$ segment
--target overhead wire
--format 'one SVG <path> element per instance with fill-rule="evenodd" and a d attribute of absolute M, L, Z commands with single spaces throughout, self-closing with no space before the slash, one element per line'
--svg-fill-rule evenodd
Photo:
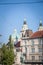
<path fill-rule="evenodd" d="M 9 5 L 13 4 L 11 5 L 16 4 L 32 4 L 43 3 L 43 1 L 36 1 L 32 2 L 16 2 L 12 3 L 14 2 L 10 3 L 11 2 L 5 3 L 7 2 L 3 3 L 1 1 L 0 5 Z"/>

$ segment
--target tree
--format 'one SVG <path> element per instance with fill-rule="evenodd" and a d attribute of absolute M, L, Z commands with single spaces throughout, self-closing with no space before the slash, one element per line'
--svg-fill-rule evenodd
<path fill-rule="evenodd" d="M 12 38 L 10 34 L 9 38 L 9 42 L 7 43 L 10 50 L 12 49 L 13 51 L 13 47 Z"/>
<path fill-rule="evenodd" d="M 2 53 L 1 49 L 2 43 L 0 41 L 0 65 L 1 63 L 1 59 Z M 0 38 L 2 36 L 0 33 Z"/>
<path fill-rule="evenodd" d="M 3 44 L 2 49 L 2 55 L 1 62 L 2 60 L 2 65 L 12 65 L 13 64 L 15 55 L 14 56 L 13 45 L 11 39 L 11 35 L 9 38 L 9 41 L 7 45 Z"/>
<path fill-rule="evenodd" d="M 11 62 L 12 63 L 8 65 L 11 65 L 14 61 L 15 56 L 14 53 L 13 47 L 12 38 L 10 34 L 9 38 L 8 47 L 9 51 L 9 55 L 10 59 L 9 59 Z M 10 62 L 9 61 L 9 63 L 10 63 Z"/>
<path fill-rule="evenodd" d="M 1 63 L 1 58 L 2 54 L 1 47 L 0 49 L 0 65 Z"/>
<path fill-rule="evenodd" d="M 2 65 L 5 64 L 3 65 L 7 65 L 8 61 L 7 60 L 9 56 L 8 57 L 8 52 L 9 52 L 6 45 L 4 44 L 3 43 L 2 50 L 2 56 L 1 61 L 2 59 Z"/>

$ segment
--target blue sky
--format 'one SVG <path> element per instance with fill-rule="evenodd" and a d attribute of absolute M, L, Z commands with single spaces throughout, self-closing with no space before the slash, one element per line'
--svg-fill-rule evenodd
<path fill-rule="evenodd" d="M 40 18 L 42 20 L 42 23 L 43 23 L 43 3 L 34 3 L 34 4 L 9 4 L 9 5 L 0 5 L 0 34 L 2 34 L 2 37 L 0 37 L 0 42 L 5 42 L 6 43 L 8 40 L 10 34 L 13 34 L 14 31 L 14 29 L 17 29 L 18 33 L 20 33 L 21 30 L 22 28 L 24 18 L 26 18 L 28 26 L 29 29 L 32 29 L 34 33 L 34 32 L 37 31 L 39 25 Z M 35 2 L 35 1 L 39 1 L 39 0 L 0 0 L 0 3 L 19 3 L 19 2 Z M 41 0 L 40 0 L 41 1 Z"/>

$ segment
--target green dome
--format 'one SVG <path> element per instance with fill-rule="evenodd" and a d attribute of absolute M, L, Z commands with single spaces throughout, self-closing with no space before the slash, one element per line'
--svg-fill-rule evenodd
<path fill-rule="evenodd" d="M 12 37 L 14 39 L 19 39 L 20 37 L 18 33 L 17 34 L 17 30 L 14 30 L 14 34 L 13 32 Z"/>

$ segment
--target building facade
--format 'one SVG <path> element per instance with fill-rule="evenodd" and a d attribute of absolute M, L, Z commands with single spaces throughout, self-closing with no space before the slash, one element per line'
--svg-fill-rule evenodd
<path fill-rule="evenodd" d="M 16 53 L 16 58 L 15 62 L 18 64 L 24 63 L 25 62 L 29 62 L 27 63 L 31 62 L 29 63 L 34 62 L 42 62 L 43 60 L 43 49 L 42 51 L 43 47 L 43 26 L 41 20 L 39 26 L 38 31 L 37 31 L 33 33 L 33 31 L 29 29 L 28 30 L 28 25 L 27 24 L 25 19 L 22 27 L 22 30 L 20 32 L 20 38 L 16 35 L 15 39 L 16 39 L 15 43 L 17 44 L 14 44 L 14 49 L 15 47 L 14 51 L 15 50 L 14 52 Z M 14 42 L 14 39 L 13 40 Z"/>

